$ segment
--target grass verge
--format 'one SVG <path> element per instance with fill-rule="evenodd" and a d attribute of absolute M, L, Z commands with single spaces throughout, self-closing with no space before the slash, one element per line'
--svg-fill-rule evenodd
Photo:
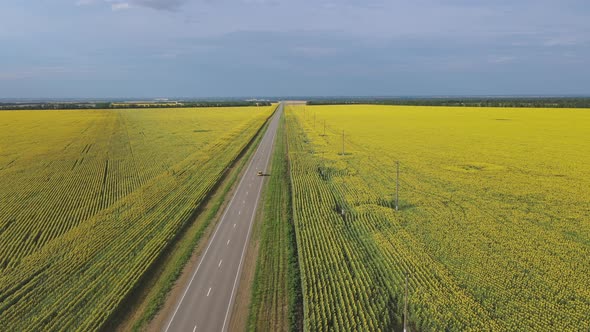
<path fill-rule="evenodd" d="M 126 303 L 125 308 L 113 321 L 101 330 L 105 331 L 117 330 L 122 331 L 144 331 L 150 322 L 158 313 L 165 303 L 170 292 L 205 235 L 210 234 L 220 212 L 226 204 L 225 199 L 233 189 L 243 170 L 264 134 L 268 125 L 267 121 L 237 159 L 228 169 L 220 182 L 212 191 L 210 195 L 198 210 L 194 218 L 178 238 L 166 251 L 158 261 L 154 268 L 145 275 L 144 279 L 134 293 L 133 300 Z"/>
<path fill-rule="evenodd" d="M 286 147 L 286 138 L 284 130 L 285 123 L 283 118 L 279 126 L 272 158 L 270 177 L 264 189 L 263 198 L 262 226 L 259 235 L 260 243 L 250 305 L 248 321 L 248 330 L 255 331 L 302 331 L 303 312 L 302 307 L 302 295 L 298 261 L 296 240 L 291 208 L 291 191 L 288 173 L 288 163 Z"/>

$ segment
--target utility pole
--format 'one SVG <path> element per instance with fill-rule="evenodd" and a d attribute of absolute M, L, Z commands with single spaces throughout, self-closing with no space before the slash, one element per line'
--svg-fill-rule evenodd
<path fill-rule="evenodd" d="M 405 276 L 405 287 L 404 306 L 404 312 L 403 331 L 406 332 L 407 332 L 407 315 L 408 317 L 407 309 L 408 289 L 408 274 L 406 271 Z"/>
<path fill-rule="evenodd" d="M 398 211 L 399 195 L 399 161 L 396 161 L 396 187 L 395 206 L 395 210 Z"/>
<path fill-rule="evenodd" d="M 321 171 L 321 175 L 323 180 L 325 180 L 326 177 L 325 172 L 325 164 L 324 155 L 325 151 L 323 149 L 322 151 L 322 156 L 321 163 L 322 161 Z"/>

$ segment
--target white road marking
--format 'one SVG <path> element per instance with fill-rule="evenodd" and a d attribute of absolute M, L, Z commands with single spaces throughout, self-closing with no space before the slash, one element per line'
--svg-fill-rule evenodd
<path fill-rule="evenodd" d="M 195 324 L 193 331 L 194 332 L 196 331 L 197 326 Z"/>
<path fill-rule="evenodd" d="M 231 240 L 228 240 L 226 245 L 229 245 L 230 241 Z"/>
<path fill-rule="evenodd" d="M 243 204 L 245 204 L 245 200 L 243 200 Z"/>
<path fill-rule="evenodd" d="M 211 291 L 211 287 L 210 287 L 207 294 L 207 298 L 209 296 Z"/>
<path fill-rule="evenodd" d="M 222 261 L 221 259 L 218 265 L 218 269 L 221 265 L 222 263 Z"/>
<path fill-rule="evenodd" d="M 238 213 L 238 215 L 241 215 L 241 209 Z"/>
<path fill-rule="evenodd" d="M 225 219 L 225 217 L 230 210 L 229 208 L 232 204 L 243 183 L 247 176 L 242 176 L 237 188 L 220 220 L 214 233 L 208 244 L 206 249 L 202 256 L 196 269 L 190 280 L 188 285 L 185 290 L 180 300 L 177 305 L 175 310 L 165 330 L 167 332 L 172 324 L 177 313 L 181 306 L 183 301 L 197 274 L 203 261 L 207 254 L 222 224 Z M 250 171 L 254 162 L 254 158 L 252 158 L 249 163 L 245 173 L 247 173 Z M 260 149 L 261 145 L 260 144 L 254 154 L 255 156 Z M 235 229 L 236 224 L 234 224 Z"/>
<path fill-rule="evenodd" d="M 251 231 L 254 218 L 256 214 L 253 210 L 251 218 L 246 237 L 246 241 L 244 243 L 240 261 L 237 272 L 235 277 L 233 286 L 229 302 L 227 307 L 223 325 L 221 331 L 224 332 L 229 314 L 232 304 L 233 299 L 240 273 L 241 273 L 241 267 L 244 259 L 244 255 L 249 241 Z M 259 186 L 258 193 L 257 192 L 255 203 L 254 201 L 254 206 L 257 207 L 261 192 L 262 186 Z M 267 166 L 270 158 L 270 154 L 268 154 L 266 162 Z"/>
<path fill-rule="evenodd" d="M 247 190 L 246 194 L 247 196 L 249 192 Z"/>
<path fill-rule="evenodd" d="M 243 180 L 247 177 L 242 175 L 242 178 L 220 221 L 218 224 L 216 229 L 211 238 L 203 255 L 180 300 L 167 326 L 165 331 L 169 330 L 175 317 L 181 306 L 197 274 L 202 263 L 207 255 L 209 249 L 216 238 L 218 232 L 222 225 L 229 210 L 229 206 L 231 206 L 237 194 L 242 186 Z M 241 273 L 241 267 L 243 263 L 245 250 L 249 239 L 255 214 L 253 212 L 252 214 L 246 237 L 246 241 L 243 247 L 241 258 L 238 268 L 231 295 L 226 312 L 224 322 L 222 328 L 224 332 L 236 287 L 238 278 Z M 263 141 L 258 147 L 254 155 L 258 155 L 260 150 L 264 151 L 266 148 L 261 149 L 263 142 L 268 142 L 270 140 L 272 148 L 276 134 L 274 132 L 272 136 L 264 136 Z M 246 172 L 247 173 L 251 170 L 255 161 L 258 162 L 258 158 L 252 158 L 249 163 Z M 261 185 L 258 190 L 258 194 L 254 205 L 257 206 L 260 197 Z M 268 163 L 271 155 L 267 155 L 266 165 Z M 276 118 L 273 120 L 276 125 L 277 120 Z M 208 297 L 211 289 L 210 288 L 207 295 Z M 234 228 L 237 226 L 234 223 Z M 253 185 L 251 182 L 249 186 Z"/>

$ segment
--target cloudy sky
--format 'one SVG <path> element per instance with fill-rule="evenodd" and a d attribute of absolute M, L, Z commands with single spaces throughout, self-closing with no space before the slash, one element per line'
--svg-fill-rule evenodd
<path fill-rule="evenodd" d="M 385 95 L 590 94 L 590 0 L 217 0 L 2 0 L 0 4 L 0 98 L 61 97 L 192 97 L 285 95 Z"/>

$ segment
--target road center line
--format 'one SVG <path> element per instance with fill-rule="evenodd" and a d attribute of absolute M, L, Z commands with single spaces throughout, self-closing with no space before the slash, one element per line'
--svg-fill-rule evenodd
<path fill-rule="evenodd" d="M 221 265 L 222 263 L 222 261 L 221 259 L 218 265 L 218 269 Z"/>
<path fill-rule="evenodd" d="M 196 331 L 197 326 L 195 324 L 193 331 L 194 332 Z"/>
<path fill-rule="evenodd" d="M 211 291 L 211 287 L 210 287 L 207 294 L 207 298 L 209 296 Z"/>
<path fill-rule="evenodd" d="M 230 241 L 231 240 L 228 240 L 226 245 L 229 245 Z"/>
<path fill-rule="evenodd" d="M 224 332 L 226 331 L 226 325 L 229 314 L 233 303 L 233 299 L 239 277 L 242 271 L 241 269 L 244 258 L 245 251 L 250 238 L 250 234 L 252 227 L 253 221 L 256 214 L 254 210 L 251 216 L 250 222 L 248 226 L 248 231 L 246 235 L 246 240 L 244 243 L 240 260 L 234 281 L 234 282 L 230 297 L 227 307 L 223 324 L 221 331 Z M 259 186 L 255 201 L 253 206 L 257 208 L 262 186 Z M 271 153 L 268 153 L 265 165 L 268 165 Z M 272 138 L 273 142 L 275 135 L 273 134 Z"/>
<path fill-rule="evenodd" d="M 193 282 L 199 271 L 201 266 L 207 255 L 212 244 L 213 244 L 217 234 L 224 222 L 227 214 L 231 209 L 230 209 L 240 189 L 244 183 L 243 181 L 248 177 L 242 176 L 237 186 L 236 190 L 232 196 L 224 212 L 219 221 L 211 238 L 200 259 L 196 269 L 189 282 L 186 286 L 180 300 L 176 305 L 176 307 L 166 327 L 165 332 L 168 332 L 188 292 L 191 287 Z M 255 164 L 256 157 L 262 149 L 262 142 L 260 142 L 254 153 L 253 157 L 251 157 L 245 172 L 248 174 Z M 273 140 L 275 135 L 269 136 L 264 133 L 263 140 L 268 137 Z M 226 319 L 224 319 L 224 323 L 222 329 L 225 327 L 228 312 L 226 310 Z M 230 298 L 230 304 L 233 297 L 233 289 Z M 240 270 L 241 264 L 241 260 L 237 270 Z M 249 231 L 246 238 L 249 239 Z M 267 156 L 267 161 L 268 163 L 269 156 Z M 253 184 L 250 181 L 250 186 Z M 234 223 L 234 228 L 237 226 Z M 234 289 L 235 287 L 235 280 L 234 282 Z M 212 291 L 210 287 L 209 292 Z"/>

